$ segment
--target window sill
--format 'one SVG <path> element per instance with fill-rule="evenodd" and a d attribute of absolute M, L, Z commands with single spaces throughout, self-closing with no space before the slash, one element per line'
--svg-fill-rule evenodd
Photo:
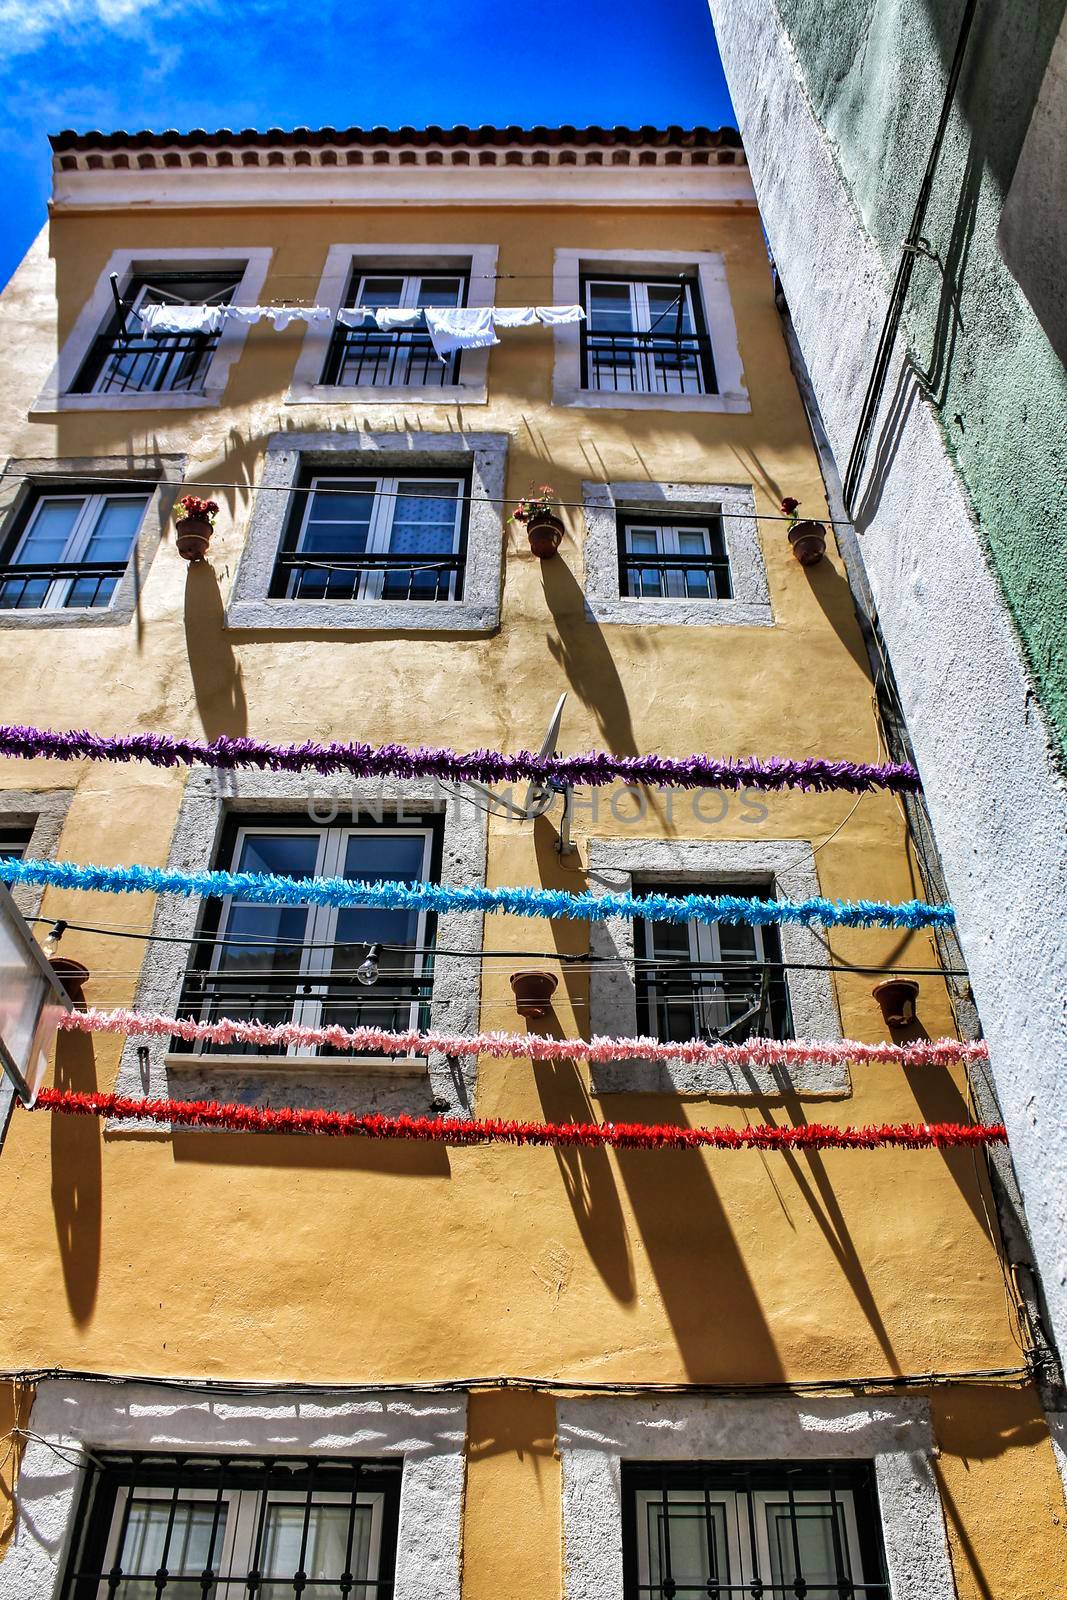
<path fill-rule="evenodd" d="M 219 407 L 223 398 L 221 390 L 205 390 L 196 392 L 104 395 L 86 394 L 42 395 L 30 409 L 28 415 L 31 420 L 68 412 L 89 412 L 160 411 L 215 408 Z"/>
<path fill-rule="evenodd" d="M 89 608 L 72 608 L 52 611 L 43 609 L 7 610 L 0 609 L 0 630 L 7 628 L 37 630 L 43 630 L 55 628 L 124 626 L 131 620 L 134 606 Z"/>
<path fill-rule="evenodd" d="M 668 395 L 577 389 L 556 384 L 553 397 L 555 405 L 573 408 L 679 412 L 688 413 L 749 414 L 752 408 L 747 394 L 742 391 L 717 394 Z"/>
<path fill-rule="evenodd" d="M 304 1074 L 311 1072 L 331 1075 L 356 1072 L 370 1076 L 382 1077 L 423 1078 L 428 1074 L 427 1058 L 419 1056 L 345 1056 L 242 1054 L 213 1053 L 207 1056 L 169 1050 L 163 1059 L 167 1067 L 190 1073 L 201 1071 L 209 1073 L 218 1068 L 284 1074 L 298 1072 Z"/>
<path fill-rule="evenodd" d="M 291 631 L 337 631 L 446 633 L 489 633 L 500 625 L 500 604 L 469 604 L 465 602 L 417 602 L 395 601 L 331 602 L 294 601 L 266 599 L 234 601 L 226 610 L 225 625 L 228 630 Z"/>
<path fill-rule="evenodd" d="M 797 1097 L 817 1099 L 850 1099 L 853 1085 L 847 1065 L 807 1065 L 789 1070 L 760 1067 L 730 1066 L 712 1067 L 678 1061 L 666 1063 L 644 1060 L 630 1061 L 590 1065 L 591 1092 L 596 1097 L 624 1094 L 667 1094 L 733 1102 L 775 1100 Z"/>
<path fill-rule="evenodd" d="M 422 405 L 487 404 L 487 386 L 483 384 L 368 386 L 331 386 L 294 383 L 285 397 L 285 405 L 363 405 L 396 406 L 416 403 Z"/>
<path fill-rule="evenodd" d="M 587 594 L 585 602 L 585 619 L 601 624 L 619 624 L 632 626 L 739 627 L 770 627 L 776 624 L 770 603 L 723 600 L 704 601 L 675 599 L 657 600 L 621 598 L 615 599 L 590 599 Z"/>

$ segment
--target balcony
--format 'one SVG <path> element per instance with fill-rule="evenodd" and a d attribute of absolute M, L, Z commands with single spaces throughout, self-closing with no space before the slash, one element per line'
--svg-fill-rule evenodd
<path fill-rule="evenodd" d="M 424 557 L 417 554 L 397 555 L 335 554 L 331 552 L 320 555 L 282 554 L 277 559 L 275 590 L 290 599 L 336 600 L 447 601 L 461 598 L 464 557 L 459 554 L 437 556 L 428 551 Z"/>
<path fill-rule="evenodd" d="M 583 386 L 590 390 L 651 395 L 698 395 L 716 392 L 711 342 L 707 336 L 690 333 L 675 335 L 640 333 L 610 334 L 595 331 L 583 324 L 582 339 Z"/>
<path fill-rule="evenodd" d="M 703 600 L 731 597 L 730 569 L 727 557 L 647 554 L 624 551 L 620 554 L 621 594 L 629 598 L 648 599 L 688 599 Z"/>
<path fill-rule="evenodd" d="M 64 609 L 69 608 L 85 609 L 106 607 L 110 602 L 116 585 L 126 571 L 126 563 L 73 563 L 0 565 L 0 610 Z"/>
<path fill-rule="evenodd" d="M 459 353 L 445 361 L 437 357 L 427 333 L 418 329 L 406 329 L 384 332 L 374 329 L 348 328 L 339 324 L 335 330 L 322 380 L 324 385 L 342 387 L 441 387 L 458 383 Z"/>
<path fill-rule="evenodd" d="M 170 334 L 164 335 L 124 334 L 120 332 L 103 334 L 96 339 L 72 392 L 105 395 L 144 393 L 195 393 L 202 389 L 205 376 L 219 341 L 219 333 Z"/>
<path fill-rule="evenodd" d="M 661 959 L 653 965 L 637 961 L 636 980 L 639 1030 L 663 1042 L 697 1040 L 741 1042 L 751 1037 L 794 1038 L 788 991 L 783 964 L 776 962 L 665 962 Z"/>

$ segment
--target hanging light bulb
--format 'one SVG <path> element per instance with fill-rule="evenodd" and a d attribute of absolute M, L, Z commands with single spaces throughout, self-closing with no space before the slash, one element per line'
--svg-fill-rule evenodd
<path fill-rule="evenodd" d="M 356 979 L 363 986 L 373 986 L 378 982 L 379 974 L 378 958 L 381 952 L 381 945 L 376 942 L 367 947 L 366 957 L 356 970 Z"/>
<path fill-rule="evenodd" d="M 67 927 L 67 922 L 58 919 L 50 928 L 43 945 L 43 952 L 46 958 L 50 960 L 56 955 L 59 943 Z"/>

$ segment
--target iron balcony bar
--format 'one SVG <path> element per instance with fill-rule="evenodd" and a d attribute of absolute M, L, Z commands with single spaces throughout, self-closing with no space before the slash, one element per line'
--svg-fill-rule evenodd
<path fill-rule="evenodd" d="M 623 573 L 627 583 L 629 598 L 648 598 L 645 574 L 655 574 L 651 585 L 658 586 L 661 592 L 650 597 L 656 598 L 705 598 L 710 594 L 710 598 L 731 598 L 728 558 L 711 556 L 662 556 L 657 554 L 643 555 L 639 552 L 625 551 L 621 558 Z M 662 591 L 667 588 L 666 579 L 671 572 L 683 574 L 685 592 L 684 596 L 663 595 Z M 690 586 L 690 574 L 700 579 L 695 586 Z"/>
<path fill-rule="evenodd" d="M 677 394 L 715 393 L 711 340 L 706 335 L 691 333 L 684 334 L 642 333 L 610 334 L 583 326 L 581 331 L 584 384 L 590 389 L 638 393 Z"/>
<path fill-rule="evenodd" d="M 120 333 L 103 335 L 95 341 L 85 369 L 86 376 L 73 393 L 184 392 L 195 389 L 201 382 L 219 341 L 219 332 L 164 335 L 134 335 L 125 337 Z M 185 373 L 180 370 L 187 360 L 191 363 Z"/>
<path fill-rule="evenodd" d="M 19 603 L 31 583 L 51 583 L 61 579 L 84 580 L 96 580 L 92 598 L 79 604 L 78 609 L 95 607 L 102 584 L 122 578 L 127 563 L 72 563 L 19 563 L 0 566 L 0 609 L 20 609 Z M 17 599 L 11 600 L 10 586 L 22 584 Z"/>
<path fill-rule="evenodd" d="M 464 568 L 464 556 L 457 554 L 439 555 L 429 551 L 424 553 L 410 552 L 405 555 L 321 552 L 317 554 L 282 553 L 277 560 L 277 574 L 298 573 L 291 598 L 352 599 L 359 587 L 362 573 L 385 573 L 381 594 L 382 599 L 448 600 L 454 598 L 452 577 L 461 578 Z M 287 593 L 287 585 L 278 584 L 275 592 Z M 310 594 L 313 585 L 321 589 L 320 593 Z M 351 574 L 352 582 L 345 581 L 345 574 Z"/>
<path fill-rule="evenodd" d="M 191 971 L 186 974 L 177 1013 L 180 1018 L 212 1023 L 227 1017 L 273 1025 L 293 1020 L 299 1008 L 310 1003 L 320 1010 L 321 1020 L 336 1022 L 348 1028 L 366 1025 L 395 1032 L 413 1026 L 428 1028 L 433 979 L 432 970 L 395 977 L 383 974 L 372 987 L 359 984 L 353 971 L 316 975 L 257 973 L 226 974 Z M 173 1039 L 170 1046 L 175 1053 L 245 1055 L 286 1054 L 286 1046 L 266 1047 L 244 1040 L 221 1044 Z M 302 1052 L 329 1056 L 338 1053 L 324 1046 L 315 1049 L 302 1047 Z"/>
<path fill-rule="evenodd" d="M 406 385 L 430 388 L 453 384 L 457 382 L 459 353 L 446 360 L 438 359 L 428 334 L 416 328 L 387 331 L 348 328 L 338 324 L 335 330 L 323 378 L 324 385 L 343 387 L 394 387 Z"/>

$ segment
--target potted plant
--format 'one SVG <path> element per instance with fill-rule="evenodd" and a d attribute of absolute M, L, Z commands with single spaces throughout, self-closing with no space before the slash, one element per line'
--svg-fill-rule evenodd
<path fill-rule="evenodd" d="M 220 508 L 216 502 L 191 495 L 186 495 L 178 499 L 176 525 L 178 554 L 184 559 L 191 562 L 199 562 L 204 559 L 213 531 L 214 520 Z"/>
<path fill-rule="evenodd" d="M 915 1004 L 920 986 L 913 980 L 902 978 L 890 978 L 880 982 L 873 987 L 872 994 L 880 1006 L 885 1024 L 889 1028 L 901 1028 L 909 1026 L 915 1021 Z"/>
<path fill-rule="evenodd" d="M 552 996 L 558 984 L 557 976 L 547 971 L 524 969 L 511 973 L 510 982 L 515 995 L 516 1010 L 525 1018 L 538 1018 L 547 1014 L 552 1008 Z"/>
<path fill-rule="evenodd" d="M 532 552 L 542 560 L 552 558 L 558 549 L 564 530 L 563 523 L 552 509 L 558 504 L 555 492 L 551 485 L 543 485 L 521 498 L 513 514 L 514 520 L 525 525 Z"/>
<path fill-rule="evenodd" d="M 781 501 L 781 510 L 788 518 L 787 534 L 796 558 L 803 566 L 812 566 L 821 561 L 825 552 L 826 542 L 826 528 L 821 522 L 799 519 L 797 515 L 798 501 L 790 496 Z"/>

